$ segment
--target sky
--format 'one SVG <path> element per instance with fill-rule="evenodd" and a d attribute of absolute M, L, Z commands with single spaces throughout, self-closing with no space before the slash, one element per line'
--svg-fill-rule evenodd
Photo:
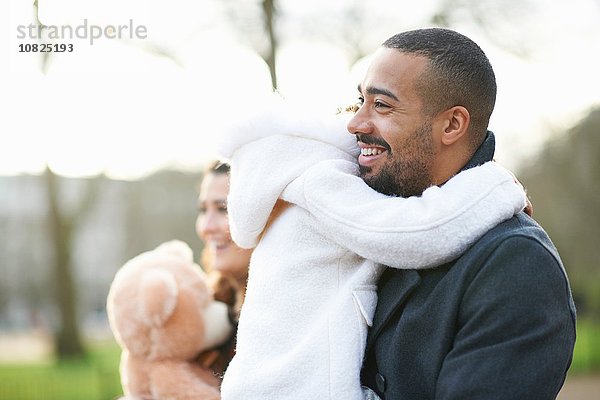
<path fill-rule="evenodd" d="M 46 71 L 42 71 L 42 54 L 18 52 L 24 45 L 41 43 L 38 38 L 20 37 L 35 16 L 30 2 L 11 0 L 0 5 L 0 48 L 3 53 L 0 78 L 0 175 L 41 172 L 47 163 L 55 172 L 67 176 L 87 176 L 103 173 L 114 179 L 138 179 L 162 167 L 197 170 L 214 157 L 216 140 L 222 127 L 270 94 L 270 80 L 266 65 L 251 47 L 257 20 L 239 18 L 256 10 L 255 0 L 212 1 L 204 0 L 174 0 L 168 3 L 155 0 L 40 0 L 39 18 L 47 26 L 79 28 L 87 37 L 45 38 L 46 43 L 73 45 L 73 52 L 50 53 Z M 537 5 L 495 23 L 493 35 L 470 23 L 457 20 L 453 27 L 475 40 L 485 50 L 495 70 L 499 88 L 496 108 L 489 126 L 498 137 L 497 159 L 512 169 L 534 156 L 543 144 L 573 125 L 594 105 L 600 105 L 600 2 L 593 0 L 575 0 L 568 2 L 532 0 Z M 356 87 L 368 65 L 368 57 L 354 64 L 346 50 L 332 42 L 330 33 L 304 35 L 300 29 L 315 16 L 327 17 L 348 2 L 331 1 L 324 10 L 323 1 L 307 0 L 300 2 L 280 0 L 282 43 L 278 56 L 279 91 L 284 96 L 306 107 L 328 112 L 356 100 Z M 383 0 L 361 14 L 362 25 L 372 26 L 360 37 L 377 44 L 396 32 L 397 24 L 406 29 L 419 27 L 441 0 L 397 2 Z M 121 25 L 121 39 L 104 37 L 90 40 L 92 25 L 104 30 L 103 35 L 114 34 Z M 237 2 L 237 21 L 231 24 L 231 12 L 223 5 Z M 525 55 L 515 55 L 507 42 L 526 49 Z"/>

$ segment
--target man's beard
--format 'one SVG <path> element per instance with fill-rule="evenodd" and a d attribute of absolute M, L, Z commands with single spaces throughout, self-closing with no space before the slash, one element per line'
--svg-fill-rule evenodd
<path fill-rule="evenodd" d="M 432 184 L 431 169 L 434 154 L 430 123 L 426 123 L 417 129 L 407 140 L 402 149 L 397 150 L 395 155 L 387 144 L 388 151 L 386 155 L 387 159 L 377 175 L 370 175 L 371 167 L 359 166 L 360 175 L 371 188 L 386 195 L 406 197 L 419 195 Z M 366 138 L 362 140 L 368 141 Z"/>

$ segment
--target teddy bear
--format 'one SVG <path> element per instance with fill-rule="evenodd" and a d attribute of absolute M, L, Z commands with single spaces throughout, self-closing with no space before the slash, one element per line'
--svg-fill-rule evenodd
<path fill-rule="evenodd" d="M 122 350 L 120 366 L 120 373 L 124 394 L 127 399 L 177 400 L 194 399 L 215 400 L 220 398 L 219 389 L 220 379 L 211 371 L 192 361 L 202 351 L 215 347 L 229 339 L 232 330 L 227 307 L 224 303 L 214 301 L 212 292 L 206 284 L 206 276 L 198 265 L 193 262 L 193 253 L 189 246 L 183 242 L 175 240 L 161 244 L 155 249 L 141 254 L 128 261 L 116 274 L 110 288 L 107 300 L 107 312 L 111 329 Z"/>

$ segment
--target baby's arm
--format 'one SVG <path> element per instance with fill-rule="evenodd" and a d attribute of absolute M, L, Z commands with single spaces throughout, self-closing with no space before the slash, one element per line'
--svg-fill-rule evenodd
<path fill-rule="evenodd" d="M 245 248 L 255 247 L 273 215 L 273 208 L 285 187 L 312 166 L 323 160 L 336 159 L 355 160 L 359 152 L 355 138 L 346 131 L 346 117 L 325 118 L 291 108 L 283 102 L 276 101 L 259 111 L 255 110 L 246 118 L 242 118 L 228 129 L 224 129 L 217 144 L 218 152 L 221 156 L 231 161 L 231 177 L 228 204 L 231 234 L 238 246 Z"/>
<path fill-rule="evenodd" d="M 285 188 L 287 186 L 313 166 L 324 160 L 337 159 L 353 160 L 353 156 L 332 146 L 319 141 L 286 135 L 272 135 L 243 145 L 231 155 L 231 172 L 230 189 L 228 197 L 228 204 L 230 228 L 233 239 L 241 248 L 251 248 L 256 246 L 272 215 L 276 202 Z"/>
<path fill-rule="evenodd" d="M 315 165 L 286 187 L 282 199 L 303 207 L 315 217 L 315 222 L 329 238 L 364 258 L 396 268 L 422 268 L 440 265 L 457 257 L 492 227 L 516 214 L 524 208 L 526 199 L 523 189 L 505 169 L 492 162 L 461 172 L 441 187 L 434 186 L 426 190 L 422 196 L 406 198 L 386 196 L 373 190 L 358 175 L 358 168 L 355 163 L 343 160 L 326 160 Z"/>

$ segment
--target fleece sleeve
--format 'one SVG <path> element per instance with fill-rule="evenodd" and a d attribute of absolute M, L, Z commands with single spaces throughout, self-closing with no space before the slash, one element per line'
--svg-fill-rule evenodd
<path fill-rule="evenodd" d="M 526 199 L 524 191 L 509 172 L 494 163 L 487 163 L 460 173 L 440 187 L 435 186 L 428 189 L 419 197 L 402 198 L 385 196 L 373 190 L 359 177 L 356 163 L 343 160 L 325 160 L 313 166 L 286 187 L 282 199 L 302 207 L 315 217 L 315 222 L 326 236 L 366 259 L 395 268 L 425 268 L 440 265 L 457 257 L 492 227 L 516 214 L 524 208 Z"/>
<path fill-rule="evenodd" d="M 352 160 L 353 156 L 342 150 L 323 142 L 287 135 L 272 135 L 243 145 L 231 155 L 231 176 L 228 203 L 230 229 L 233 240 L 242 248 L 252 248 L 257 245 L 261 234 L 265 227 L 275 204 L 285 187 L 304 173 L 312 166 L 324 160 L 335 159 L 341 159 Z"/>

